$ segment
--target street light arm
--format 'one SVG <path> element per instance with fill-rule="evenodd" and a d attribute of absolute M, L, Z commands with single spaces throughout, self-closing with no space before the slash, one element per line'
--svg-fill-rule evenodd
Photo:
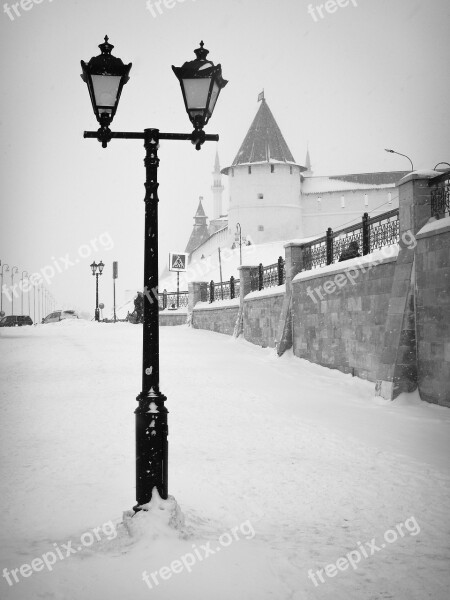
<path fill-rule="evenodd" d="M 411 170 L 414 171 L 414 166 L 412 161 L 410 157 L 404 154 L 403 154 L 391 149 L 385 149 L 385 151 L 389 153 L 393 153 L 404 157 L 408 159 L 410 161 L 411 165 Z"/>
<path fill-rule="evenodd" d="M 112 139 L 145 139 L 145 132 L 113 132 L 109 131 L 107 141 L 104 132 L 101 128 L 97 131 L 84 131 L 83 138 L 98 139 L 102 144 L 106 141 L 107 144 Z M 185 141 L 190 141 L 193 143 L 197 143 L 198 131 L 194 130 L 191 134 L 159 132 L 159 139 Z M 201 138 L 201 144 L 205 141 L 219 141 L 219 135 L 215 134 L 205 134 Z"/>

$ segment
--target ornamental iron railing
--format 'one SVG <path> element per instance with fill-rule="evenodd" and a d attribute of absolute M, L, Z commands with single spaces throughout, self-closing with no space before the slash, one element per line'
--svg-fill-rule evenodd
<path fill-rule="evenodd" d="M 201 290 L 201 300 L 211 303 L 220 300 L 236 299 L 240 294 L 240 280 L 236 279 L 232 276 L 228 282 L 215 282 L 211 280 L 207 287 Z"/>
<path fill-rule="evenodd" d="M 257 270 L 254 271 L 251 275 L 251 291 L 259 291 L 266 288 L 271 287 L 279 286 L 284 284 L 286 279 L 285 264 L 285 260 L 280 256 L 278 262 L 265 267 L 260 263 Z"/>
<path fill-rule="evenodd" d="M 431 214 L 438 219 L 450 215 L 450 171 L 447 171 L 430 180 L 429 184 L 432 188 L 431 193 Z"/>
<path fill-rule="evenodd" d="M 369 218 L 368 213 L 364 213 L 361 222 L 335 232 L 329 227 L 324 236 L 302 245 L 303 264 L 302 271 L 305 271 L 368 254 L 377 249 L 397 243 L 399 239 L 399 209 L 394 209 L 385 213 Z"/>
<path fill-rule="evenodd" d="M 188 291 L 172 292 L 167 292 L 165 289 L 162 293 L 158 293 L 158 298 L 159 306 L 160 310 L 164 310 L 168 308 L 173 309 L 184 307 L 188 307 L 188 302 L 189 296 Z"/>

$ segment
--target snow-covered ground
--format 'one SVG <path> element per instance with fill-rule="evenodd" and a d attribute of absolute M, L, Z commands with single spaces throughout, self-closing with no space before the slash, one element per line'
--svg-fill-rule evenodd
<path fill-rule="evenodd" d="M 134 506 L 134 410 L 140 387 L 141 326 L 126 323 L 108 324 L 80 321 L 65 321 L 52 325 L 0 330 L 1 556 L 1 599 L 90 600 L 160 599 L 175 600 L 385 600 L 443 600 L 448 598 L 450 541 L 449 492 L 450 410 L 423 403 L 412 395 L 391 403 L 374 399 L 373 384 L 314 365 L 288 354 L 279 359 L 272 351 L 207 331 L 192 330 L 186 326 L 161 328 L 161 389 L 168 397 L 170 441 L 169 488 L 186 519 L 178 518 L 178 529 L 166 523 L 176 512 L 173 501 L 152 504 L 152 511 L 122 522 L 122 513 Z"/>

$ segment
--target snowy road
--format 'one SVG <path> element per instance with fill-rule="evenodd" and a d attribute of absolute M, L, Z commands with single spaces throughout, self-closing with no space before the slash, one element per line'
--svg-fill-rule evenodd
<path fill-rule="evenodd" d="M 272 351 L 221 335 L 182 327 L 161 328 L 161 389 L 168 397 L 170 444 L 169 489 L 186 517 L 187 529 L 181 538 L 174 529 L 157 525 L 137 539 L 127 538 L 119 525 L 116 538 L 103 531 L 102 540 L 58 560 L 51 568 L 20 567 L 72 541 L 76 549 L 81 535 L 112 520 L 116 525 L 134 504 L 134 400 L 140 389 L 140 325 L 64 322 L 52 325 L 0 331 L 1 439 L 1 566 L 0 599 L 115 600 L 151 598 L 177 600 L 386 600 L 443 600 L 448 598 L 450 544 L 449 489 L 450 411 L 409 398 L 390 403 L 373 399 L 373 385 L 286 355 L 279 360 Z M 193 566 L 161 575 L 160 569 L 210 543 L 215 552 L 198 558 Z M 226 546 L 217 540 L 234 528 L 234 540 Z M 143 570 L 159 579 L 151 586 L 143 581 Z"/>

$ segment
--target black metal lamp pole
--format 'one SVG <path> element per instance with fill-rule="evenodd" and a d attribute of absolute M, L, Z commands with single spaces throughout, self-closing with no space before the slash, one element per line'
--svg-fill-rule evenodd
<path fill-rule="evenodd" d="M 98 287 L 99 273 L 96 273 L 96 301 L 95 316 L 95 320 L 98 321 L 99 321 L 99 300 Z"/>
<path fill-rule="evenodd" d="M 137 398 L 139 404 L 135 411 L 136 419 L 136 512 L 151 500 L 153 488 L 156 488 L 161 498 L 168 499 L 168 432 L 166 398 L 160 391 L 159 372 L 158 236 L 158 150 L 160 140 L 190 140 L 199 151 L 204 141 L 219 141 L 219 135 L 206 135 L 203 128 L 210 119 L 220 91 L 228 83 L 222 78 L 220 65 L 215 66 L 206 59 L 208 52 L 201 43 L 196 52 L 196 60 L 188 62 L 179 68 L 172 67 L 180 82 L 186 109 L 195 130 L 190 134 L 160 132 L 158 128 L 148 128 L 141 132 L 113 132 L 108 128 L 116 111 L 123 85 L 129 80 L 128 76 L 132 65 L 126 65 L 118 58 L 111 56 L 112 46 L 105 36 L 105 43 L 100 45 L 102 55 L 95 57 L 87 64 L 82 61 L 83 79 L 88 85 L 93 106 L 100 128 L 97 132 L 89 131 L 84 133 L 84 138 L 94 138 L 101 142 L 104 149 L 112 139 L 144 139 L 146 179 L 145 185 L 144 262 L 144 290 L 142 364 L 142 390 Z M 104 75 L 104 83 L 96 90 L 100 75 Z M 109 95 L 104 92 L 109 85 Z"/>

